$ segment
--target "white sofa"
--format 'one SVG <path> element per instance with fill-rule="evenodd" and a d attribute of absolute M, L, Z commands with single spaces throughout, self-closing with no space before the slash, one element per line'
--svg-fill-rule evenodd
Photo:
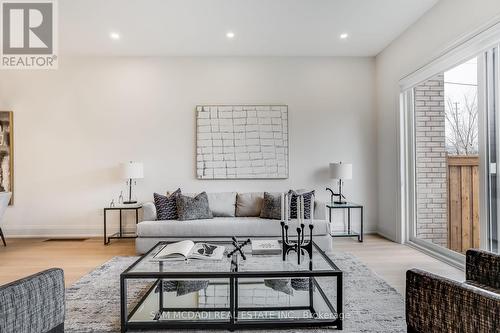
<path fill-rule="evenodd" d="M 186 239 L 221 240 L 229 239 L 233 236 L 240 238 L 281 239 L 281 226 L 279 220 L 264 219 L 259 217 L 234 216 L 224 217 L 216 216 L 212 219 L 205 219 L 185 221 L 171 220 L 160 221 L 156 219 L 156 209 L 154 203 L 148 202 L 143 205 L 143 221 L 137 225 L 136 252 L 141 255 L 146 252 L 159 242 L 164 240 L 175 241 Z M 315 243 L 325 251 L 332 251 L 332 239 L 330 235 L 330 225 L 326 217 L 326 208 L 325 204 L 316 200 L 314 205 L 313 236 Z M 210 208 L 219 207 L 223 204 L 236 210 L 236 193 L 233 199 L 227 200 L 223 203 L 214 201 L 222 198 L 216 194 L 208 194 Z M 289 231 L 289 235 L 296 236 L 296 221 L 292 221 Z M 309 231 L 306 227 L 306 235 L 309 236 Z"/>

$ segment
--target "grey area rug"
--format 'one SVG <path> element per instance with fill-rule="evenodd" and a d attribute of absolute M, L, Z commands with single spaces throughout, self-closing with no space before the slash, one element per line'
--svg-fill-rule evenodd
<path fill-rule="evenodd" d="M 340 269 L 344 270 L 344 312 L 345 316 L 343 332 L 406 332 L 403 297 L 393 288 L 373 272 L 356 257 L 348 253 L 337 253 L 330 256 Z M 120 332 L 120 315 L 119 275 L 138 257 L 115 257 L 78 281 L 66 290 L 66 313 L 65 332 Z M 315 328 L 313 329 L 296 329 L 295 332 L 331 332 L 332 328 Z M 143 289 L 131 288 L 129 296 L 140 293 Z M 252 330 L 247 332 L 258 332 L 258 330 Z M 285 332 L 293 332 L 290 330 L 281 330 Z M 167 332 L 177 332 L 172 329 Z M 186 329 L 178 332 L 188 332 Z"/>

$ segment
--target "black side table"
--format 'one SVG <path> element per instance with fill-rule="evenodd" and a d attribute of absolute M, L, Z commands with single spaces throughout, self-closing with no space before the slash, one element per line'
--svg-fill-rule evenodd
<path fill-rule="evenodd" d="M 331 233 L 331 237 L 357 237 L 359 242 L 363 242 L 363 231 L 364 223 L 363 218 L 364 220 L 363 213 L 363 206 L 355 203 L 348 202 L 344 204 L 329 203 L 325 206 L 329 209 L 329 221 L 331 225 L 332 219 L 332 209 L 347 209 L 348 213 L 348 219 L 347 232 L 339 233 Z M 361 216 L 360 221 L 360 231 L 359 233 L 352 231 L 351 224 L 351 209 L 360 209 Z"/>
<path fill-rule="evenodd" d="M 142 208 L 142 204 L 132 204 L 130 205 L 121 205 L 114 207 L 110 207 L 104 208 L 104 245 L 108 245 L 111 239 L 137 238 L 136 233 L 124 232 L 122 227 L 122 212 L 129 210 L 135 210 L 135 215 L 136 225 L 139 221 L 138 211 Z M 109 236 L 107 234 L 107 211 L 119 210 L 119 231 Z"/>

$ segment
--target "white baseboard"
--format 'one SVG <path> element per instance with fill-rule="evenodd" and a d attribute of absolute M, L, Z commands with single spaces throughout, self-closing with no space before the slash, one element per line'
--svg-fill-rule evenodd
<path fill-rule="evenodd" d="M 382 232 L 379 230 L 378 229 L 375 233 L 384 238 L 393 242 L 400 243 L 395 240 L 394 240 L 392 236 L 387 235 L 386 233 Z"/>

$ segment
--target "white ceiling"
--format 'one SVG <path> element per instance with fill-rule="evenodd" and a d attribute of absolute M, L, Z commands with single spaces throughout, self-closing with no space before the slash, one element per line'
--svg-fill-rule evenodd
<path fill-rule="evenodd" d="M 59 46 L 61 54 L 82 55 L 226 55 L 343 56 L 372 56 L 378 53 L 439 0 L 64 0 L 59 2 Z M 121 38 L 117 41 L 110 40 L 110 32 L 118 32 Z M 225 35 L 229 30 L 235 33 L 234 40 L 228 40 Z M 342 41 L 338 35 L 346 31 L 350 37 Z"/>

